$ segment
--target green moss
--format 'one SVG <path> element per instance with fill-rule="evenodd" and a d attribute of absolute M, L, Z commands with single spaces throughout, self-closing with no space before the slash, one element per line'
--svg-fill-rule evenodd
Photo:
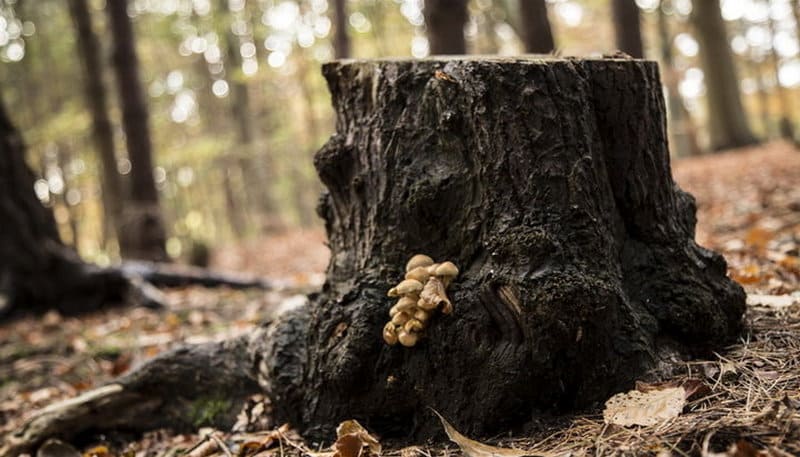
<path fill-rule="evenodd" d="M 192 403 L 189 414 L 191 423 L 196 427 L 204 426 L 218 422 L 219 417 L 226 414 L 231 409 L 232 405 L 229 400 L 220 396 L 213 395 L 199 398 Z"/>

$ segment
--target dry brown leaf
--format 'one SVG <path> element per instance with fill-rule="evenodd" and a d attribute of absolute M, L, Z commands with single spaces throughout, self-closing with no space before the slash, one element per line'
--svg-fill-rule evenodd
<path fill-rule="evenodd" d="M 73 447 L 69 444 L 56 439 L 50 439 L 41 446 L 36 453 L 36 457 L 81 457 L 81 454 Z"/>
<path fill-rule="evenodd" d="M 517 449 L 496 447 L 470 439 L 459 432 L 437 411 L 432 408 L 431 409 L 439 418 L 450 440 L 459 446 L 463 453 L 469 457 L 511 457 L 534 456 L 547 456 L 550 454 L 545 454 Z"/>
<path fill-rule="evenodd" d="M 339 424 L 337 428 L 337 441 L 334 443 L 333 448 L 337 457 L 360 457 L 363 449 L 366 446 L 372 455 L 380 455 L 382 450 L 381 443 L 373 436 L 359 423 L 355 420 L 348 420 Z"/>
<path fill-rule="evenodd" d="M 637 390 L 616 394 L 606 401 L 603 415 L 605 423 L 622 426 L 651 426 L 676 417 L 682 412 L 687 400 L 687 390 L 682 387 L 666 387 L 662 389 L 654 389 L 644 392 Z"/>

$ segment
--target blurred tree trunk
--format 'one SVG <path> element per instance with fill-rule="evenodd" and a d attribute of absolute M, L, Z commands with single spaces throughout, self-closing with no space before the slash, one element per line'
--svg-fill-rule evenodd
<path fill-rule="evenodd" d="M 251 107 L 249 89 L 242 72 L 242 59 L 238 37 L 233 32 L 231 28 L 232 18 L 228 0 L 219 0 L 219 14 L 223 29 L 222 34 L 224 42 L 224 61 L 227 72 L 230 90 L 229 99 L 232 118 L 235 124 L 237 149 L 235 153 L 241 170 L 245 190 L 249 202 L 248 206 L 258 209 L 266 220 L 261 224 L 268 227 L 277 222 L 270 219 L 276 218 L 276 205 L 272 198 L 270 188 L 271 180 L 269 174 L 270 165 L 268 153 L 256 154 L 255 147 L 255 130 L 253 126 L 253 115 Z M 258 156 L 262 160 L 253 160 Z"/>
<path fill-rule="evenodd" d="M 52 212 L 40 203 L 33 191 L 34 175 L 25 162 L 25 148 L 21 137 L 10 121 L 0 99 L 0 222 L 0 309 L 0 316 L 18 306 L 30 311 L 54 308 L 66 313 L 91 310 L 109 301 L 120 301 L 127 290 L 127 283 L 119 271 L 99 270 L 81 262 L 75 253 L 61 242 Z"/>
<path fill-rule="evenodd" d="M 555 47 L 551 26 L 548 16 L 547 8 L 545 0 L 519 0 L 519 6 L 522 25 L 521 25 L 526 52 L 530 53 L 545 54 L 553 52 Z"/>
<path fill-rule="evenodd" d="M 672 46 L 673 37 L 669 29 L 668 19 L 663 7 L 663 0 L 657 9 L 658 19 L 658 30 L 661 57 L 664 67 L 662 71 L 662 79 L 667 89 L 667 100 L 669 119 L 669 126 L 670 142 L 672 153 L 679 157 L 693 155 L 697 155 L 701 153 L 697 140 L 695 127 L 690 114 L 685 106 L 678 87 L 679 78 L 675 67 Z"/>
<path fill-rule="evenodd" d="M 739 82 L 723 19 L 721 13 L 719 0 L 695 0 L 690 18 L 700 46 L 700 61 L 705 76 L 706 96 L 711 150 L 718 150 L 746 146 L 758 142 L 750 129 L 742 103 L 739 88 Z"/>
<path fill-rule="evenodd" d="M 781 138 L 794 142 L 794 128 L 791 114 L 792 110 L 790 100 L 780 80 L 780 58 L 774 44 L 776 33 L 775 23 L 772 17 L 771 11 L 773 2 L 770 0 L 766 0 L 765 3 L 770 13 L 767 17 L 767 23 L 770 34 L 770 58 L 773 68 L 780 112 L 779 127 L 779 131 Z"/>
<path fill-rule="evenodd" d="M 640 24 L 640 11 L 634 0 L 612 0 L 612 8 L 616 41 L 616 48 L 635 58 L 644 58 L 643 45 Z"/>
<path fill-rule="evenodd" d="M 165 248 L 166 233 L 159 203 L 159 198 L 153 175 L 152 149 L 146 101 L 139 78 L 138 60 L 135 49 L 133 25 L 127 12 L 128 0 L 107 0 L 107 9 L 113 44 L 112 62 L 117 82 L 128 154 L 131 165 L 130 205 L 124 209 L 123 233 L 120 242 L 121 253 L 124 257 L 150 260 L 167 260 Z"/>
<path fill-rule="evenodd" d="M 464 33 L 464 28 L 469 17 L 467 7 L 467 0 L 425 0 L 424 13 L 430 52 L 431 55 L 466 54 L 466 45 Z"/>
<path fill-rule="evenodd" d="M 334 6 L 334 54 L 336 59 L 350 58 L 351 48 L 350 40 L 347 29 L 347 17 L 346 0 L 333 0 Z"/>
<path fill-rule="evenodd" d="M 101 165 L 101 185 L 104 214 L 104 227 L 112 229 L 118 242 L 122 237 L 122 205 L 124 194 L 121 176 L 118 172 L 112 126 L 108 113 L 107 93 L 103 80 L 100 45 L 93 29 L 90 11 L 86 0 L 69 0 L 70 13 L 76 30 L 77 48 L 83 64 L 85 101 L 92 117 L 92 135 Z"/>

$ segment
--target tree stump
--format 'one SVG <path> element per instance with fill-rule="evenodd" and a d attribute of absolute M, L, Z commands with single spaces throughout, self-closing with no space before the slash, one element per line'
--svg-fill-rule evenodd
<path fill-rule="evenodd" d="M 355 417 L 381 432 L 431 434 L 434 418 L 425 408 L 431 406 L 452 420 L 459 429 L 481 436 L 525 422 L 539 409 L 582 407 L 627 387 L 656 361 L 659 346 L 667 340 L 688 347 L 719 345 L 740 333 L 745 296 L 741 287 L 727 277 L 724 258 L 694 243 L 695 201 L 671 179 L 663 96 L 656 62 L 624 59 L 457 58 L 428 60 L 339 61 L 323 66 L 336 112 L 336 132 L 315 157 L 315 165 L 327 190 L 318 209 L 326 223 L 332 256 L 322 293 L 312 299 L 303 382 L 270 386 L 272 396 L 291 400 L 277 403 L 276 411 L 296 424 L 327 431 L 339 421 Z M 425 340 L 411 349 L 383 344 L 380 333 L 392 301 L 385 292 L 403 277 L 405 261 L 416 252 L 455 262 L 462 272 L 449 291 L 455 312 L 432 320 Z"/>
<path fill-rule="evenodd" d="M 427 407 L 435 407 L 461 430 L 478 437 L 524 424 L 539 412 L 584 407 L 626 388 L 658 361 L 661 348 L 696 350 L 721 345 L 740 334 L 745 296 L 741 287 L 727 278 L 724 258 L 694 243 L 695 203 L 671 178 L 661 84 L 655 62 L 625 59 L 455 58 L 450 59 L 338 61 L 323 66 L 336 112 L 336 132 L 315 157 L 315 165 L 327 189 L 318 208 L 328 232 L 332 255 L 323 289 L 310 297 L 310 303 L 260 327 L 247 338 L 227 345 L 166 353 L 120 380 L 121 393 L 100 392 L 105 403 L 134 393 L 163 399 L 153 414 L 174 417 L 164 411 L 182 395 L 202 398 L 197 388 L 181 390 L 185 377 L 162 374 L 184 372 L 225 356 L 241 360 L 224 366 L 254 368 L 249 374 L 227 369 L 214 375 L 231 377 L 231 386 L 250 386 L 242 376 L 252 376 L 270 397 L 277 421 L 289 421 L 308 437 L 328 439 L 340 420 L 355 419 L 381 435 L 421 440 L 440 431 Z M 403 277 L 405 261 L 418 252 L 455 263 L 462 271 L 448 290 L 455 312 L 431 318 L 424 339 L 412 348 L 385 345 L 381 333 L 394 300 L 385 293 Z M 51 420 L 43 419 L 17 434 L 20 442 L 40 441 Z M 105 425 L 67 404 L 69 423 L 98 427 Z M 125 424 L 141 428 L 141 410 Z M 243 393 L 232 387 L 229 399 Z M 215 377 L 214 390 L 224 383 Z M 230 416 L 216 422 L 230 424 Z"/>

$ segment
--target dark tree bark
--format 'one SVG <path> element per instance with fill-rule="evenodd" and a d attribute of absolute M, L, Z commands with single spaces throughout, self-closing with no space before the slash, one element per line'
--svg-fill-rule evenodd
<path fill-rule="evenodd" d="M 346 0 L 333 0 L 334 12 L 333 11 L 334 26 L 334 54 L 336 59 L 350 58 L 350 49 L 351 47 L 349 35 L 347 31 L 347 17 Z"/>
<path fill-rule="evenodd" d="M 469 17 L 467 7 L 467 0 L 425 0 L 424 13 L 430 53 L 433 55 L 466 54 L 466 45 L 464 33 L 464 28 Z"/>
<path fill-rule="evenodd" d="M 337 131 L 315 157 L 316 168 L 327 189 L 319 209 L 326 223 L 332 255 L 322 292 L 311 296 L 308 306 L 290 310 L 250 335 L 244 350 L 224 352 L 230 366 L 251 366 L 250 374 L 271 399 L 277 421 L 289 421 L 311 438 L 328 438 L 339 421 L 354 418 L 381 435 L 413 439 L 428 437 L 440 430 L 426 406 L 439 410 L 463 431 L 484 436 L 525 423 L 538 411 L 582 407 L 630 386 L 636 378 L 659 361 L 659 349 L 711 347 L 731 341 L 741 330 L 745 292 L 727 277 L 724 258 L 694 243 L 695 202 L 672 181 L 666 141 L 664 106 L 656 63 L 635 60 L 519 59 L 477 59 L 334 62 L 323 67 L 336 109 Z M 393 302 L 385 292 L 403 277 L 405 261 L 416 252 L 454 261 L 462 271 L 448 291 L 456 310 L 452 314 L 433 317 L 423 340 L 413 348 L 385 345 L 381 335 Z M 142 369 L 177 372 L 191 365 L 184 348 L 156 359 Z M 182 377 L 165 374 L 146 397 L 174 402 Z M 220 359 L 224 353 L 215 345 L 201 350 Z M 138 387 L 125 388 L 117 396 L 141 392 Z M 102 425 L 83 415 L 84 427 Z M 243 385 L 239 372 L 231 385 Z M 138 427 L 133 416 L 124 425 Z"/>
<path fill-rule="evenodd" d="M 692 2 L 693 7 L 690 19 L 700 46 L 700 61 L 704 73 L 711 149 L 716 150 L 739 147 L 753 144 L 758 141 L 752 133 L 742 104 L 737 74 L 727 35 L 725 24 L 721 14 L 719 0 L 697 0 Z"/>
<path fill-rule="evenodd" d="M 92 135 L 101 165 L 101 178 L 102 197 L 105 219 L 105 226 L 112 228 L 118 241 L 122 238 L 122 203 L 125 197 L 121 177 L 117 170 L 117 164 L 112 126 L 108 113 L 108 104 L 101 63 L 101 48 L 92 26 L 91 15 L 86 0 L 69 0 L 70 12 L 76 31 L 78 53 L 83 63 L 85 99 L 92 118 Z"/>
<path fill-rule="evenodd" d="M 128 153 L 131 166 L 130 206 L 124 209 L 123 236 L 120 240 L 121 252 L 124 257 L 149 260 L 167 260 L 165 247 L 166 233 L 159 203 L 159 198 L 153 175 L 152 145 L 149 127 L 146 100 L 141 86 L 132 23 L 127 11 L 128 0 L 109 0 L 106 5 L 113 44 L 112 62 L 116 78 Z"/>
<path fill-rule="evenodd" d="M 619 50 L 635 58 L 644 58 L 643 44 L 640 26 L 640 11 L 634 0 L 612 0 L 612 8 L 616 41 L 616 45 Z"/>
<path fill-rule="evenodd" d="M 525 50 L 529 53 L 546 54 L 554 51 L 555 46 L 545 0 L 520 0 L 519 4 Z"/>

